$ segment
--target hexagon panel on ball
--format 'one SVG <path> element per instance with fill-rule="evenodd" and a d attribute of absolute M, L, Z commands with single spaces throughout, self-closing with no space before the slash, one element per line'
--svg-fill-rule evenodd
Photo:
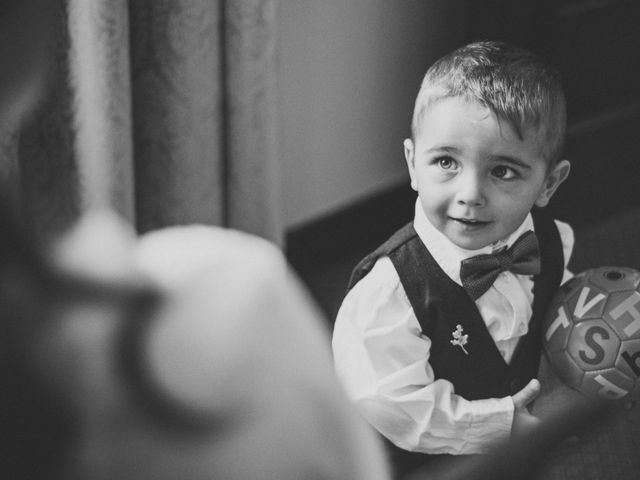
<path fill-rule="evenodd" d="M 611 293 L 609 296 L 603 317 L 616 333 L 623 340 L 635 338 L 640 338 L 640 293 L 634 290 L 627 290 Z"/>
<path fill-rule="evenodd" d="M 574 326 L 569 339 L 567 347 L 567 351 L 581 369 L 586 372 L 591 371 L 614 367 L 620 348 L 621 342 L 613 330 L 604 320 L 598 319 L 592 319 L 580 323 Z"/>

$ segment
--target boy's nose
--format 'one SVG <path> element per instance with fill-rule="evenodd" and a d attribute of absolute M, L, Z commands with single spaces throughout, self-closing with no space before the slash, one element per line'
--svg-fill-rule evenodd
<path fill-rule="evenodd" d="M 456 203 L 462 205 L 479 207 L 484 205 L 486 201 L 484 187 L 482 179 L 478 178 L 478 175 L 472 174 L 468 174 L 459 179 L 459 187 L 456 196 Z"/>

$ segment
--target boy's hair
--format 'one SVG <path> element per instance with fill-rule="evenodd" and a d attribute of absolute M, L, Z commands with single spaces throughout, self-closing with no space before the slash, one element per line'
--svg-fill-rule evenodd
<path fill-rule="evenodd" d="M 424 112 L 433 101 L 454 97 L 461 97 L 468 101 L 476 102 L 492 111 L 498 118 L 508 121 L 520 139 L 529 128 L 543 135 L 544 143 L 543 154 L 550 165 L 556 164 L 562 154 L 566 127 L 566 102 L 558 71 L 533 53 L 501 42 L 484 41 L 466 45 L 439 59 L 429 68 L 422 82 L 416 101 L 412 121 L 412 136 L 414 140 L 418 134 Z"/>

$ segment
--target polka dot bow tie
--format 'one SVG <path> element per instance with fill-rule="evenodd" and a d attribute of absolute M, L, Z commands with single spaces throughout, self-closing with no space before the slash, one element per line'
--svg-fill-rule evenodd
<path fill-rule="evenodd" d="M 511 247 L 492 254 L 485 254 L 472 257 L 461 261 L 460 274 L 462 285 L 473 300 L 477 299 L 489 289 L 501 272 L 508 271 L 524 275 L 534 275 L 540 273 L 540 262 L 537 238 L 532 231 L 528 231 L 518 238 Z"/>

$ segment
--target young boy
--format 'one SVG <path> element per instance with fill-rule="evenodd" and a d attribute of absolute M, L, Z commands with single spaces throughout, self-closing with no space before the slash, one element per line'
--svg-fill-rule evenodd
<path fill-rule="evenodd" d="M 569 161 L 561 159 L 566 120 L 565 101 L 557 73 L 534 54 L 497 42 L 481 42 L 467 45 L 440 59 L 427 71 L 416 100 L 412 123 L 412 136 L 403 142 L 412 188 L 418 192 L 414 221 L 401 229 L 356 267 L 335 324 L 333 347 L 337 373 L 362 414 L 390 442 L 397 474 L 402 474 L 433 458 L 434 454 L 472 454 L 484 452 L 492 442 L 525 432 L 538 422 L 526 409 L 541 388 L 536 378 L 540 355 L 541 320 L 558 285 L 571 274 L 565 269 L 573 246 L 573 232 L 567 224 L 550 219 L 542 209 L 570 172 Z"/>

